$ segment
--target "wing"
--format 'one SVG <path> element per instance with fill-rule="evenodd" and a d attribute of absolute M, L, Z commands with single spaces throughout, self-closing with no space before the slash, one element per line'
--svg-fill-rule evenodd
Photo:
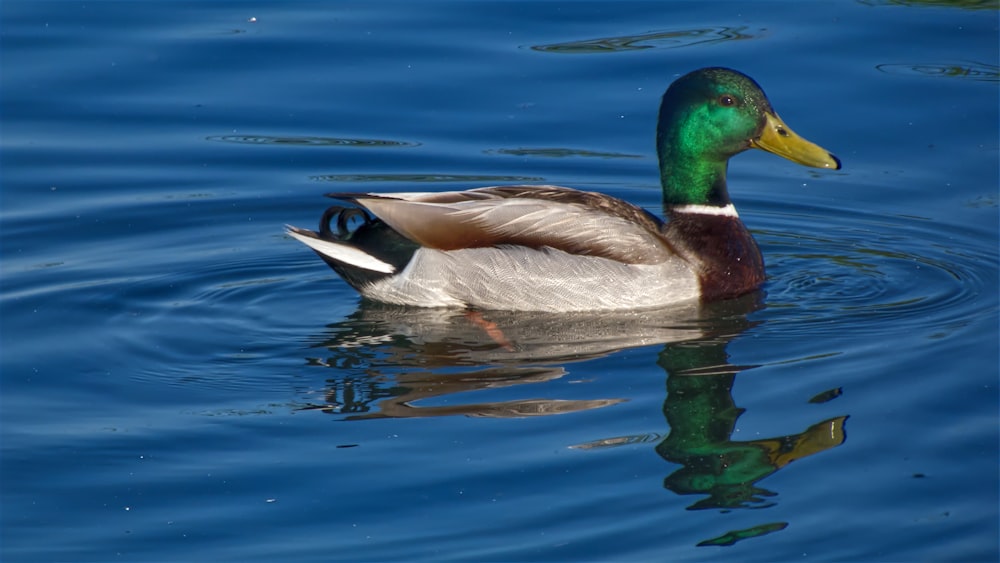
<path fill-rule="evenodd" d="M 351 200 L 368 210 L 402 235 L 425 247 L 446 250 L 514 245 L 535 248 L 551 247 L 573 254 L 603 257 L 630 264 L 657 264 L 678 256 L 661 233 L 662 221 L 639 207 L 603 194 L 553 186 L 500 186 L 456 192 L 368 194 L 327 194 L 333 197 Z"/>

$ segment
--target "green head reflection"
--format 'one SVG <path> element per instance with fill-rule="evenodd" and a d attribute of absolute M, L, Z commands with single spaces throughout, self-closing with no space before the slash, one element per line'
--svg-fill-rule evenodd
<path fill-rule="evenodd" d="M 750 366 L 729 365 L 725 348 L 727 340 L 705 340 L 668 345 L 659 357 L 658 363 L 667 373 L 667 396 L 662 410 L 670 428 L 669 434 L 656 448 L 657 453 L 666 460 L 683 466 L 664 479 L 664 487 L 678 494 L 702 494 L 708 496 L 692 504 L 688 509 L 764 507 L 773 504 L 767 499 L 775 494 L 756 486 L 757 482 L 795 460 L 840 445 L 846 439 L 843 428 L 846 417 L 838 417 L 822 421 L 797 434 L 749 441 L 737 441 L 732 438 L 737 420 L 744 410 L 736 406 L 731 393 L 735 375 Z"/>

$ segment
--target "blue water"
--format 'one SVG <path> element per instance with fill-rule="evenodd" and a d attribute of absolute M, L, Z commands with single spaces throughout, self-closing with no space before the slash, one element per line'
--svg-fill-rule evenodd
<path fill-rule="evenodd" d="M 997 2 L 611 2 L 318 3 L 58 2 L 5 0 L 0 7 L 0 339 L 2 561 L 626 561 L 995 561 L 999 559 L 998 390 L 998 35 Z M 610 316 L 555 316 L 408 310 L 365 304 L 311 252 L 282 233 L 284 223 L 313 227 L 334 191 L 429 191 L 512 183 L 550 183 L 606 192 L 660 212 L 653 133 L 660 93 L 677 75 L 710 64 L 735 67 L 757 78 L 791 128 L 842 157 L 843 171 L 814 171 L 757 151 L 736 157 L 729 168 L 732 197 L 765 253 L 770 278 L 761 294 L 706 307 Z"/>

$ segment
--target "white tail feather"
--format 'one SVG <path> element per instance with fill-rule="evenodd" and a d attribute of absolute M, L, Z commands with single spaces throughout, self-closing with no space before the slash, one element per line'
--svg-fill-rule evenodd
<path fill-rule="evenodd" d="M 289 235 L 318 252 L 334 260 L 368 270 L 389 274 L 395 272 L 395 267 L 357 248 L 348 245 L 305 236 L 290 229 L 285 230 Z"/>

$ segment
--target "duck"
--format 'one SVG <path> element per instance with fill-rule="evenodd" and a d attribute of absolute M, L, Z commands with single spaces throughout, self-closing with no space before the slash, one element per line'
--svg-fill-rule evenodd
<path fill-rule="evenodd" d="M 326 196 L 342 201 L 323 212 L 318 231 L 288 226 L 285 233 L 309 247 L 366 300 L 397 305 L 485 310 L 562 312 L 648 309 L 734 298 L 758 290 L 766 280 L 762 251 L 735 209 L 728 192 L 727 171 L 730 158 L 749 149 L 759 149 L 808 167 L 839 170 L 842 162 L 830 152 L 794 133 L 777 114 L 760 86 L 749 76 L 733 69 L 712 67 L 691 71 L 672 82 L 661 98 L 656 133 L 656 147 L 663 198 L 663 219 L 638 206 L 603 193 L 550 185 L 503 185 L 456 191 L 383 193 L 331 193 Z"/>

